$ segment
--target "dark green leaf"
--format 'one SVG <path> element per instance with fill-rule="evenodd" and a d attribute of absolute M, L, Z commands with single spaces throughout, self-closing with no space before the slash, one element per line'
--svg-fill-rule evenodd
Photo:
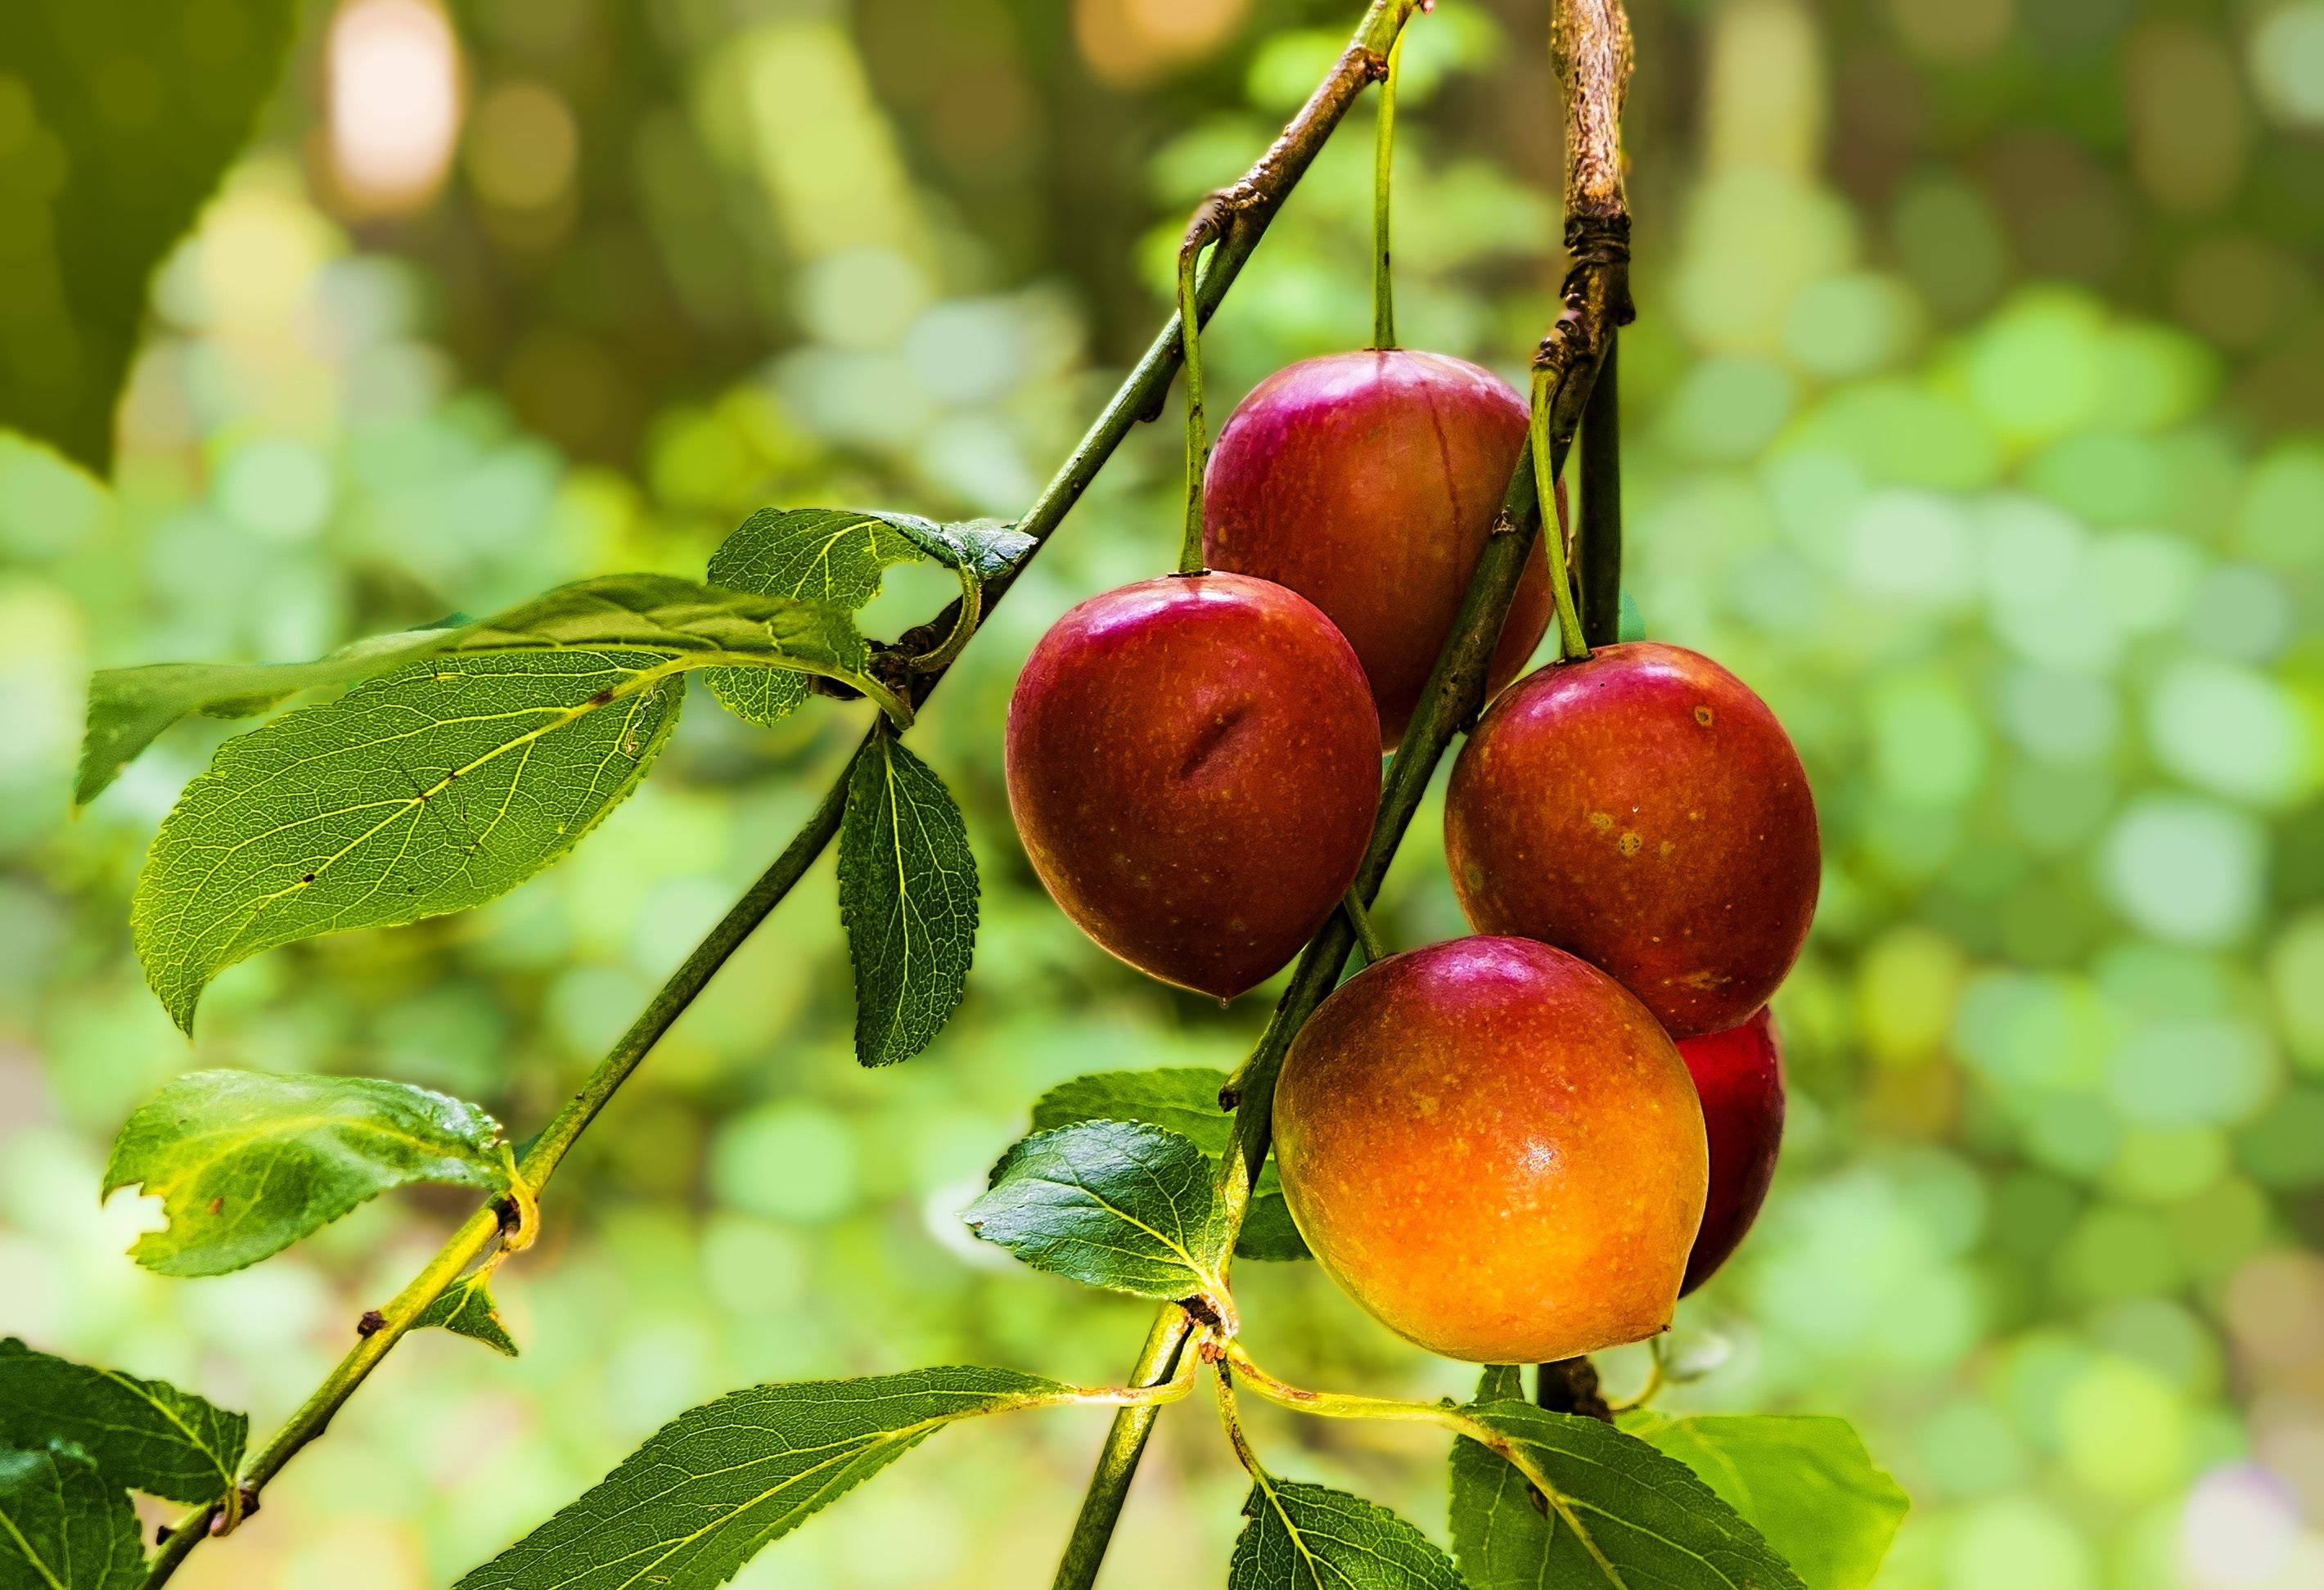
<path fill-rule="evenodd" d="M 115 1142 L 105 1174 L 104 1193 L 134 1184 L 162 1199 L 169 1226 L 140 1236 L 131 1251 L 140 1263 L 162 1273 L 185 1276 L 228 1272 L 271 1255 L 380 1193 L 410 1181 L 433 1181 L 497 1191 L 506 1185 L 499 1126 L 475 1105 L 425 1089 L 387 1080 L 213 1069 L 186 1074 L 170 1082 L 131 1116 Z"/>
<path fill-rule="evenodd" d="M 978 1234 L 1008 1249 L 1030 1266 L 1105 1289 L 1158 1300 L 1224 1293 L 1219 1270 L 1226 1252 L 1225 1219 L 1215 1186 L 1213 1161 L 1195 1143 L 1176 1132 L 1135 1122 L 1088 1121 L 1020 1140 L 994 1168 L 990 1190 L 964 1211 L 964 1219 Z"/>
<path fill-rule="evenodd" d="M 1238 1538 L 1230 1564 L 1229 1590 L 1466 1590 L 1452 1561 L 1416 1528 L 1390 1511 L 1360 1497 L 1320 1486 L 1261 1476 L 1254 1485 L 1242 1509 L 1248 1521 Z"/>
<path fill-rule="evenodd" d="M 1462 1411 L 1513 1444 L 1553 1487 L 1536 1580 L 1479 1577 L 1479 1587 L 1535 1583 L 1564 1587 L 1604 1586 L 1616 1590 L 1803 1590 L 1800 1579 L 1757 1530 L 1682 1464 L 1598 1419 L 1550 1412 L 1513 1399 L 1473 1404 Z M 1475 1515 L 1455 1506 L 1455 1540 L 1466 1564 L 1479 1541 Z M 1526 1505 L 1521 1484 L 1508 1502 L 1485 1515 L 1496 1528 L 1506 1525 L 1511 1505 Z M 1488 1557 L 1497 1557 L 1503 1542 L 1488 1533 Z"/>
<path fill-rule="evenodd" d="M 1038 1132 L 1085 1120 L 1139 1121 L 1170 1129 L 1192 1140 L 1215 1160 L 1224 1154 L 1232 1138 L 1233 1118 L 1218 1105 L 1219 1093 L 1229 1079 L 1225 1072 L 1205 1068 L 1179 1068 L 1150 1070 L 1094 1073 L 1063 1083 L 1041 1096 L 1033 1105 L 1032 1128 Z M 1282 1197 L 1279 1174 L 1271 1159 L 1262 1169 L 1236 1245 L 1237 1256 L 1265 1261 L 1299 1261 L 1311 1257 Z"/>
<path fill-rule="evenodd" d="M 551 651 L 615 651 L 649 654 L 669 673 L 698 668 L 742 676 L 779 675 L 796 683 L 810 673 L 838 679 L 872 697 L 895 716 L 909 716 L 901 703 L 869 675 L 870 652 L 845 610 L 827 604 L 730 591 L 659 574 L 609 576 L 565 586 L 487 620 L 449 619 L 432 626 L 359 641 L 311 663 L 246 665 L 171 664 L 99 671 L 92 682 L 76 800 L 86 803 L 171 724 L 193 712 L 233 717 L 263 712 L 303 691 L 359 683 L 434 655 Z"/>
<path fill-rule="evenodd" d="M 1532 1485 L 1514 1466 L 1486 1447 L 1464 1437 L 1455 1437 L 1451 1456 L 1450 1526 L 1455 1558 L 1471 1590 L 1545 1590 L 1550 1524 L 1545 1512 L 1535 1501 Z M 1521 1373 L 1516 1366 L 1497 1365 L 1485 1368 L 1476 1397 L 1478 1403 L 1524 1400 Z"/>
<path fill-rule="evenodd" d="M 1013 569 L 1035 545 L 1033 538 L 1004 522 L 988 520 L 953 523 L 937 523 L 918 519 L 906 531 L 936 561 L 973 577 L 980 584 Z"/>
<path fill-rule="evenodd" d="M 1618 595 L 1618 641 L 1625 642 L 1641 641 L 1647 638 L 1642 610 L 1628 587 L 1622 587 Z"/>
<path fill-rule="evenodd" d="M 264 949 L 327 932 L 408 923 L 491 901 L 560 857 L 638 783 L 676 723 L 684 685 L 653 652 L 562 651 L 444 657 L 358 687 L 338 700 L 297 710 L 221 746 L 208 772 L 190 783 L 156 837 L 132 902 L 132 932 L 150 983 L 177 1023 L 190 1032 L 198 999 L 217 972 Z"/>
<path fill-rule="evenodd" d="M 482 1273 L 473 1273 L 456 1280 L 428 1306 L 413 1322 L 413 1328 L 437 1327 L 481 1343 L 511 1358 L 519 1356 L 519 1346 L 503 1324 L 489 1289 L 489 1278 Z"/>
<path fill-rule="evenodd" d="M 460 1579 L 456 1590 L 705 1590 L 725 1582 L 757 1551 L 948 1423 L 969 1417 L 1074 1400 L 1075 1390 L 1047 1380 L 997 1369 L 945 1367 L 868 1379 L 771 1385 L 733 1393 L 679 1415 L 586 1493 L 500 1556 Z"/>
<path fill-rule="evenodd" d="M 76 804 L 86 804 L 111 782 L 121 770 L 172 724 L 196 711 L 220 717 L 261 713 L 305 690 L 354 683 L 443 648 L 458 636 L 456 624 L 442 624 L 366 638 L 307 664 L 163 664 L 97 671 L 90 685 L 86 731 L 74 792 Z"/>
<path fill-rule="evenodd" d="M 198 13 L 134 0 L 9 0 L 0 6 L 0 72 L 8 81 L 1 120 L 12 125 L 0 155 L 0 423 L 40 438 L 99 475 L 111 468 L 116 402 L 144 317 L 152 270 L 184 232 L 249 135 L 279 74 L 298 9 L 288 0 L 214 0 Z"/>
<path fill-rule="evenodd" d="M 42 1354 L 13 1337 L 0 1341 L 0 1444 L 34 1451 L 55 1440 L 69 1441 L 96 1464 L 106 1482 L 195 1506 L 219 1500 L 230 1489 L 247 1439 L 247 1416 L 225 1410 L 174 1386 Z"/>
<path fill-rule="evenodd" d="M 856 998 L 855 1049 L 861 1063 L 873 1067 L 908 1059 L 931 1044 L 963 999 L 973 958 L 979 901 L 977 873 L 962 814 L 939 776 L 883 731 L 864 744 L 851 772 L 838 861 L 839 901 L 854 972 Z"/>
<path fill-rule="evenodd" d="M 99 1473 L 95 1462 L 68 1444 L 34 1450 L 0 1449 L 0 1590 L 132 1590 L 143 1581 L 144 1567 L 135 1514 L 125 1490 Z"/>
<path fill-rule="evenodd" d="M 1872 1582 L 1911 1503 L 1894 1478 L 1875 1464 L 1854 1429 L 1843 1419 L 1818 1416 L 1696 1416 L 1674 1419 L 1643 1413 L 1624 1419 L 1625 1429 L 1685 1465 L 1781 1552 L 1811 1590 L 1860 1590 Z"/>
<path fill-rule="evenodd" d="M 1031 544 L 1030 538 L 1004 526 L 939 523 L 918 516 L 876 510 L 765 509 L 753 513 L 714 552 L 706 573 L 712 584 L 738 591 L 826 603 L 853 613 L 877 596 L 886 569 L 902 562 L 930 559 L 960 573 L 964 594 L 973 594 L 983 579 L 1007 569 Z M 804 680 L 773 672 L 720 670 L 706 679 L 717 700 L 747 721 L 769 726 L 797 707 L 806 698 Z"/>

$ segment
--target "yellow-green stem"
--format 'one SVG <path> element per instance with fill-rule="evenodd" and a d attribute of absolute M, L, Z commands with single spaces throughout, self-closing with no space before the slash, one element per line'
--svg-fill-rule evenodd
<path fill-rule="evenodd" d="M 1388 71 L 1380 84 L 1376 141 L 1374 183 L 1374 314 L 1373 347 L 1384 350 L 1397 347 L 1391 260 L 1390 236 L 1391 190 L 1397 78 L 1404 36 L 1400 31 L 1388 51 Z"/>
<path fill-rule="evenodd" d="M 1368 966 L 1387 957 L 1390 952 L 1379 932 L 1359 894 L 1351 889 L 1343 899 L 1342 905 L 1355 931 Z"/>
<path fill-rule="evenodd" d="M 1536 369 L 1533 378 L 1531 414 L 1532 457 L 1538 501 L 1543 504 L 1545 522 L 1544 544 L 1556 615 L 1561 660 L 1569 660 L 1590 655 L 1568 571 L 1563 525 L 1548 522 L 1555 517 L 1550 509 L 1555 499 L 1555 466 L 1550 443 L 1552 411 L 1556 395 L 1557 377 L 1548 369 Z"/>
<path fill-rule="evenodd" d="M 1203 538 L 1203 487 L 1208 451 L 1200 356 L 1200 322 L 1195 305 L 1196 266 L 1204 245 L 1192 238 L 1180 249 L 1177 263 L 1177 300 L 1184 343 L 1183 359 L 1185 380 L 1185 493 L 1183 536 L 1177 572 L 1183 575 L 1197 575 L 1205 569 Z"/>

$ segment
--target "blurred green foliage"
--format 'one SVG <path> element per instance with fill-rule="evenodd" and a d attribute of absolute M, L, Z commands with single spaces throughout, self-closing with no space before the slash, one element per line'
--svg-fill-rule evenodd
<path fill-rule="evenodd" d="M 1630 583 L 1654 634 L 1709 650 L 1768 695 L 1809 760 L 1831 870 L 1812 951 L 1778 1002 L 1794 1086 L 1788 1155 L 1757 1234 L 1681 1317 L 1670 1408 L 1842 1411 L 1916 1499 L 1883 1585 L 1938 1590 L 2305 1586 L 2324 1564 L 2324 5 L 2318 0 L 1639 0 L 1632 147 L 1640 320 L 1624 339 Z M 811 806 L 861 726 L 828 702 L 766 732 L 697 710 L 651 782 L 567 863 L 477 914 L 280 950 L 221 977 L 190 1050 L 140 983 L 124 929 L 126 892 L 152 827 L 220 729 L 177 729 L 77 822 L 64 816 L 88 670 L 169 658 L 279 660 L 617 568 L 688 573 L 754 507 L 866 503 L 952 516 L 1020 510 L 1161 310 L 1182 211 L 1261 146 L 1343 36 L 1350 5 L 1305 0 L 463 0 L 457 129 L 369 145 L 354 111 L 392 64 L 410 120 L 428 104 L 426 0 L 317 1 L 271 130 L 159 276 L 106 490 L 31 445 L 0 437 L 0 1331 L 193 1387 L 271 1427 L 432 1245 L 457 1203 L 373 1205 L 292 1256 L 216 1281 L 165 1282 L 123 1255 L 145 1210 L 93 1198 L 106 1142 L 154 1086 L 197 1063 L 361 1072 L 456 1090 L 528 1131 Z M 588 1138 L 549 1201 L 548 1235 L 496 1288 L 519 1361 L 436 1332 L 418 1338 L 272 1490 L 260 1524 L 190 1562 L 186 1585 L 395 1590 L 445 1582 L 571 1496 L 678 1409 L 749 1381 L 986 1361 L 1098 1382 L 1128 1364 L 1146 1314 L 979 1253 L 954 1220 L 1041 1089 L 1088 1070 L 1234 1064 L 1265 1011 L 1178 998 L 1107 962 L 1048 905 L 1008 830 L 998 730 L 1015 668 L 1046 624 L 1079 596 L 1168 565 L 1176 448 L 1165 425 L 1128 448 L 992 619 L 911 738 L 966 803 L 987 894 L 967 1003 L 929 1054 L 877 1075 L 858 1069 L 828 863 L 759 933 Z M 1538 5 L 1443 3 L 1407 48 L 1397 197 L 1400 329 L 1514 372 L 1551 311 L 1556 143 Z M 744 1585 L 1018 1585 L 1047 1578 L 1100 1422 L 1065 1415 L 964 1431 L 752 1565 Z M 1287 209 L 1204 343 L 1223 400 L 1282 363 L 1367 334 L 1368 115 L 1360 111 Z M 1242 1309 L 1269 1363 L 1311 1382 L 1458 1395 L 1471 1375 L 1389 1341 L 1306 1266 L 1244 1264 Z M 1215 1582 L 1243 1487 L 1204 1418 L 1168 1418 L 1117 1543 L 1111 1585 Z M 1258 1419 L 1296 1476 L 1351 1484 L 1437 1528 L 1444 1465 L 1433 1439 Z M 1391 879 L 1379 919 L 1405 945 L 1459 931 L 1427 812 Z M 949 577 L 899 569 L 869 619 L 890 634 L 942 605 Z"/>

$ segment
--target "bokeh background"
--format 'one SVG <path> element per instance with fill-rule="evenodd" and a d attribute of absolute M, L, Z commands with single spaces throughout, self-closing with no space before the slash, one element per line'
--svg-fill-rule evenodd
<path fill-rule="evenodd" d="M 1633 0 L 1641 63 L 1629 124 L 1641 319 L 1623 340 L 1631 585 L 1653 633 L 1721 657 L 1777 706 L 1812 767 L 1830 867 L 1812 949 L 1778 1002 L 1794 1083 L 1787 1157 L 1757 1235 L 1681 1317 L 1671 1406 L 1844 1412 L 1916 1499 L 1883 1585 L 1921 1590 L 2289 1590 L 2324 1580 L 2324 0 Z M 272 1427 L 466 1206 L 421 1192 L 371 1206 L 293 1253 L 230 1279 L 170 1282 L 122 1255 L 145 1209 L 95 1197 L 110 1134 L 161 1079 L 198 1064 L 384 1074 L 474 1095 L 529 1132 L 807 809 L 861 727 L 829 702 L 754 733 L 698 698 L 653 780 L 567 863 L 473 916 L 277 951 L 222 978 L 190 1049 L 143 987 L 125 935 L 126 896 L 150 833 L 219 731 L 180 729 L 78 820 L 66 796 L 88 670 L 161 659 L 285 659 L 596 571 L 689 571 L 754 506 L 876 504 L 955 516 L 1019 512 L 1157 319 L 1182 212 L 1259 149 L 1345 38 L 1351 0 L 317 0 L 263 136 L 158 278 L 110 491 L 27 444 L 0 438 L 0 1331 L 197 1388 Z M 433 1332 L 414 1338 L 270 1493 L 257 1525 L 192 1559 L 186 1585 L 398 1590 L 446 1584 L 580 1489 L 676 1410 L 740 1383 L 982 1360 L 1105 1381 L 1127 1367 L 1147 1314 L 975 1252 L 953 1218 L 1041 1087 L 1089 1068 L 1235 1062 L 1267 1008 L 1180 999 L 1106 961 L 1047 904 L 1007 827 L 998 731 L 1015 668 L 1047 621 L 1078 596 L 1168 565 L 1179 445 L 1167 422 L 1130 445 L 984 631 L 913 738 L 968 804 L 987 891 L 969 1001 L 932 1053 L 883 1075 L 856 1068 L 828 862 L 764 928 L 588 1137 L 552 1193 L 548 1239 L 500 1287 L 521 1361 Z M 1410 36 L 1398 152 L 1399 311 L 1407 339 L 1517 371 L 1553 308 L 1558 155 L 1542 5 L 1445 0 Z M 1072 1411 L 954 1430 L 759 1559 L 747 1587 L 1045 1584 L 1102 1418 Z M 1205 342 L 1226 397 L 1285 361 L 1367 337 L 1368 104 L 1298 191 Z M 1167 1417 L 1108 1570 L 1115 1589 L 1218 1582 L 1243 1485 L 1199 1404 Z M 1287 1373 L 1425 1396 L 1464 1390 L 1469 1372 L 1402 1349 L 1303 1267 L 1246 1265 L 1241 1288 L 1255 1348 Z M 1277 1468 L 1361 1489 L 1442 1534 L 1443 1452 L 1425 1436 L 1261 1419 Z M 1403 945 L 1458 932 L 1430 810 L 1389 883 L 1381 923 Z M 944 581 L 902 570 L 872 615 L 889 633 L 935 610 Z"/>

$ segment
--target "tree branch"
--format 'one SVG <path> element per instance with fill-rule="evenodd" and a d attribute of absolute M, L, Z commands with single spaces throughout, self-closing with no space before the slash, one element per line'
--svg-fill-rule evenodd
<path fill-rule="evenodd" d="M 1630 64 L 1629 27 L 1619 0 L 1557 0 L 1555 46 L 1566 87 L 1568 166 L 1566 242 L 1573 258 L 1563 285 L 1562 311 L 1534 361 L 1552 382 L 1549 476 L 1561 473 L 1616 327 L 1633 318 L 1628 274 L 1629 223 L 1620 180 L 1619 121 Z M 1443 752 L 1482 705 L 1486 671 L 1541 519 L 1529 439 L 1508 484 L 1500 516 L 1476 568 L 1451 632 L 1387 773 L 1376 826 L 1351 892 L 1360 907 L 1371 903 Z M 1235 1113 L 1235 1138 L 1221 1168 L 1230 1229 L 1238 1233 L 1271 1143 L 1271 1097 L 1280 1065 L 1301 1025 L 1335 986 L 1357 938 L 1347 911 L 1333 911 L 1306 948 L 1256 1048 L 1221 1097 Z M 1117 1414 L 1102 1447 L 1053 1590 L 1090 1590 L 1153 1424 L 1153 1410 L 1131 1408 Z M 1171 1374 L 1190 1324 L 1173 1304 L 1157 1317 L 1132 1382 Z M 1167 1337 L 1167 1355 L 1154 1351 Z"/>
<path fill-rule="evenodd" d="M 848 781 L 844 768 L 805 827 L 691 954 L 535 1142 L 521 1167 L 537 1195 L 569 1149 L 733 951 L 782 900 L 837 834 Z M 1194 292 L 1200 321 L 1214 313 L 1278 210 L 1362 89 L 1384 72 L 1387 50 L 1420 0 L 1372 0 L 1353 41 L 1296 116 L 1239 183 L 1204 199 L 1216 243 Z M 431 1301 L 501 1240 L 499 1210 L 489 1204 L 462 1225 L 311 1395 L 244 1468 L 240 1493 L 254 1508 L 259 1490 L 324 1429 Z M 1025 557 L 982 585 L 982 606 L 988 615 L 1078 501 L 1136 423 L 1157 414 L 1181 365 L 1180 319 L 1175 311 L 1017 526 L 1034 540 Z M 158 1590 L 210 1531 L 221 1511 L 214 1507 L 188 1515 L 172 1527 L 149 1565 L 143 1590 Z M 1133 1383 L 1147 1387 L 1169 1380 L 1184 1337 L 1157 1327 L 1152 1352 L 1141 1357 Z M 948 671 L 941 667 L 909 678 L 908 700 L 917 709 Z M 961 615 L 957 598 L 929 626 L 934 633 L 952 633 Z M 1157 1410 L 1148 1404 L 1121 1410 L 1149 1420 Z"/>

